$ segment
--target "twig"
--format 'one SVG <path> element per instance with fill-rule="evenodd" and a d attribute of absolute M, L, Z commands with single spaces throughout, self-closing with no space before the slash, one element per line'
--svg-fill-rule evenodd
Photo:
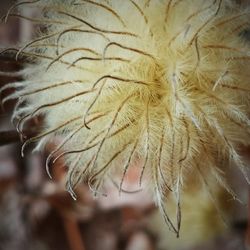
<path fill-rule="evenodd" d="M 13 130 L 9 131 L 1 131 L 0 134 L 0 146 L 6 145 L 12 143 L 20 142 L 20 136 L 17 131 Z"/>
<path fill-rule="evenodd" d="M 65 230 L 68 240 L 69 246 L 71 250 L 85 250 L 84 244 L 83 241 L 79 228 L 79 226 L 76 219 L 73 218 L 68 216 L 63 216 L 63 222 Z"/>
<path fill-rule="evenodd" d="M 0 131 L 0 146 L 9 145 L 7 144 L 22 142 L 22 138 L 20 134 L 15 130 L 11 130 L 9 131 Z M 28 130 L 24 130 L 23 132 L 23 136 L 30 138 L 34 136 L 38 133 L 38 131 L 34 129 L 30 129 Z"/>
<path fill-rule="evenodd" d="M 63 224 L 66 236 L 68 241 L 69 247 L 70 250 L 85 250 L 84 243 L 79 226 L 77 219 L 69 213 L 63 207 L 59 206 L 57 209 L 58 213 L 61 215 L 61 219 Z M 53 168 L 54 172 L 53 176 L 56 181 L 61 182 L 65 174 L 63 166 L 64 166 L 64 162 L 62 162 L 62 165 L 55 168 Z M 70 201 L 73 202 L 73 200 Z"/>

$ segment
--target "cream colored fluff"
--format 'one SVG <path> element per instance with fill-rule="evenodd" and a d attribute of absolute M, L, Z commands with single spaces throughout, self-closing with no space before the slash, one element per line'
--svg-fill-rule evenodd
<path fill-rule="evenodd" d="M 214 205 L 210 200 L 208 193 L 202 187 L 193 185 L 197 188 L 196 189 L 188 190 L 182 197 L 182 222 L 180 230 L 180 238 L 173 237 L 166 228 L 159 213 L 155 212 L 150 218 L 149 228 L 157 235 L 158 239 L 157 243 L 158 247 L 157 249 L 167 250 L 188 249 L 193 249 L 199 245 L 204 245 L 213 241 L 215 237 L 220 237 L 221 235 L 225 235 L 230 232 L 230 228 L 224 223 Z M 229 222 L 232 215 L 231 211 L 232 209 L 232 203 L 227 202 L 222 207 L 226 211 L 223 215 L 225 219 Z M 213 187 L 213 195 L 219 199 L 222 199 L 225 194 L 217 187 Z M 175 209 L 173 205 L 169 210 L 170 216 L 175 216 Z M 173 204 L 172 200 L 170 204 Z"/>
<path fill-rule="evenodd" d="M 52 1 L 44 0 L 23 4 L 19 2 L 19 8 L 30 8 L 37 7 L 42 10 L 41 16 L 32 21 L 42 23 L 47 28 L 38 33 L 39 37 L 20 49 L 17 55 L 30 58 L 31 62 L 23 73 L 25 81 L 7 85 L 17 87 L 16 92 L 5 99 L 18 98 L 19 101 L 13 115 L 13 119 L 19 119 L 18 127 L 21 131 L 27 120 L 39 114 L 45 116 L 45 125 L 42 134 L 26 141 L 23 148 L 30 142 L 38 141 L 38 150 L 57 135 L 63 137 L 62 142 L 47 158 L 47 169 L 57 157 L 65 157 L 68 168 L 67 188 L 74 197 L 73 187 L 80 181 L 84 179 L 95 193 L 102 193 L 101 188 L 106 177 L 120 173 L 120 192 L 128 168 L 140 159 L 142 171 L 139 184 L 144 177 L 148 182 L 151 190 L 169 228 L 177 234 L 179 233 L 181 217 L 181 191 L 188 175 L 197 175 L 207 186 L 206 173 L 212 173 L 215 178 L 209 181 L 218 182 L 234 195 L 222 177 L 221 166 L 226 166 L 231 162 L 235 162 L 246 176 L 246 170 L 237 149 L 240 144 L 247 144 L 249 140 L 249 63 L 250 57 L 248 44 L 241 35 L 248 26 L 249 10 L 232 7 L 226 0 L 140 0 L 106 0 Z M 171 193 L 176 199 L 177 219 L 169 218 L 165 203 Z M 18 6 L 14 6 L 8 14 L 14 13 Z"/>

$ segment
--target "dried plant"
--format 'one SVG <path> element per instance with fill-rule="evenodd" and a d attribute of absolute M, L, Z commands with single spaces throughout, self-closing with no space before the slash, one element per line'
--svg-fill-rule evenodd
<path fill-rule="evenodd" d="M 4 18 L 6 20 L 13 16 L 28 20 L 43 27 L 35 39 L 18 48 L 7 48 L 1 53 L 16 52 L 16 58 L 24 57 L 30 61 L 21 73 L 25 80 L 7 85 L 3 89 L 15 87 L 16 91 L 2 101 L 19 98 L 12 116 L 18 130 L 21 134 L 25 123 L 34 116 L 44 115 L 45 124 L 42 133 L 25 141 L 22 152 L 29 143 L 39 141 L 35 150 L 39 150 L 58 135 L 64 138 L 48 156 L 46 166 L 49 174 L 49 166 L 63 156 L 66 160 L 68 167 L 67 190 L 76 198 L 73 189 L 82 180 L 86 181 L 93 192 L 97 194 L 105 194 L 101 189 L 106 178 L 121 173 L 119 188 L 120 193 L 128 170 L 139 158 L 141 163 L 141 174 L 137 183 L 141 184 L 143 178 L 147 179 L 156 201 L 169 228 L 178 235 L 181 222 L 181 191 L 186 179 L 191 175 L 199 176 L 208 189 L 211 181 L 217 181 L 235 197 L 233 192 L 224 180 L 221 167 L 233 162 L 237 164 L 246 177 L 246 168 L 238 151 L 238 145 L 249 143 L 249 68 L 248 63 L 250 59 L 249 46 L 242 35 L 249 25 L 249 10 L 233 6 L 230 1 L 222 0 L 143 0 L 92 0 L 66 1 L 39 0 L 20 2 L 12 6 Z M 176 222 L 169 218 L 165 204 L 167 198 L 171 193 L 175 197 L 177 213 Z M 16 10 L 24 7 L 41 9 L 41 17 L 33 18 L 24 16 Z M 214 180 L 206 181 L 206 173 L 214 174 Z"/>

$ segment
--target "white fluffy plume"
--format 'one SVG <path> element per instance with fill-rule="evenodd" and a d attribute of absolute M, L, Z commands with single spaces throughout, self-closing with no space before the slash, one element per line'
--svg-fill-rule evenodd
<path fill-rule="evenodd" d="M 21 2 L 12 7 L 6 16 L 6 20 L 12 16 L 27 18 L 17 13 L 17 8 L 39 8 L 42 16 L 29 20 L 41 25 L 42 29 L 35 39 L 24 45 L 17 51 L 16 57 L 26 57 L 29 61 L 23 74 L 25 80 L 6 86 L 16 87 L 16 91 L 5 99 L 19 98 L 13 116 L 20 132 L 23 128 L 27 120 L 37 115 L 44 115 L 45 124 L 43 132 L 37 136 L 29 139 L 24 144 L 23 149 L 28 143 L 38 141 L 40 146 L 51 140 L 57 135 L 63 137 L 62 141 L 47 159 L 47 168 L 59 158 L 64 157 L 68 167 L 67 188 L 74 197 L 73 187 L 82 180 L 86 181 L 94 192 L 99 193 L 106 177 L 120 172 L 120 192 L 128 169 L 139 159 L 141 163 L 141 175 L 137 183 L 146 178 L 169 228 L 178 235 L 180 227 L 181 215 L 180 194 L 186 179 L 193 175 L 198 176 L 207 186 L 206 173 L 214 173 L 214 181 L 219 181 L 233 196 L 233 193 L 222 177 L 222 172 L 230 162 L 235 162 L 246 176 L 246 169 L 237 149 L 240 144 L 247 144 L 249 140 L 249 64 L 250 56 L 249 45 L 242 35 L 249 25 L 249 10 L 231 6 L 230 1 L 222 0 L 95 0 L 62 1 L 42 0 L 41 1 Z M 175 196 L 177 212 L 176 222 L 169 218 L 165 204 L 166 199 L 171 193 Z"/>

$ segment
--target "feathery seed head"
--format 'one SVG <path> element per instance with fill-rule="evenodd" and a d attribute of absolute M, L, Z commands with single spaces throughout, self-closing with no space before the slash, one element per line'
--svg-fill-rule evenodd
<path fill-rule="evenodd" d="M 247 144 L 249 139 L 249 70 L 248 62 L 250 57 L 248 44 L 241 35 L 248 27 L 249 10 L 230 7 L 230 1 L 222 0 L 157 0 L 153 1 L 117 0 L 102 0 L 56 1 L 44 0 L 44 1 L 19 2 L 19 8 L 30 8 L 37 7 L 42 10 L 41 17 L 31 21 L 42 24 L 43 28 L 38 37 L 18 50 L 17 57 L 29 57 L 30 61 L 23 73 L 24 81 L 9 85 L 18 87 L 15 93 L 6 99 L 17 98 L 19 101 L 13 115 L 19 121 L 17 126 L 20 131 L 28 119 L 40 114 L 44 115 L 45 125 L 44 131 L 39 135 L 26 141 L 25 146 L 32 141 L 39 141 L 37 148 L 41 147 L 57 135 L 63 137 L 62 141 L 47 159 L 47 167 L 61 157 L 65 157 L 68 168 L 67 188 L 73 196 L 76 184 L 84 179 L 95 192 L 100 190 L 106 177 L 121 172 L 119 188 L 121 192 L 124 179 L 128 170 L 138 158 L 141 163 L 141 174 L 139 184 L 146 175 L 166 223 L 178 235 L 180 224 L 180 195 L 187 173 L 200 176 L 202 181 L 207 184 L 205 177 L 207 172 L 213 172 L 214 176 L 229 192 L 233 194 L 216 169 L 230 161 L 236 162 L 245 174 L 245 167 L 237 150 L 238 144 Z M 175 196 L 177 207 L 177 225 L 169 218 L 164 204 L 166 197 L 171 193 Z M 9 11 L 6 19 L 16 11 L 17 5 Z"/>

